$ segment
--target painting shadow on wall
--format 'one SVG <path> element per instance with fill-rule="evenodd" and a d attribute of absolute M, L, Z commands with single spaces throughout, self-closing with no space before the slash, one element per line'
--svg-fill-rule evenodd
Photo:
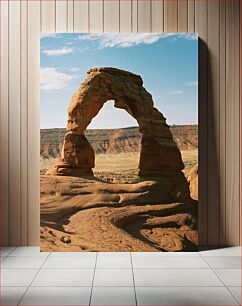
<path fill-rule="evenodd" d="M 221 209 L 220 192 L 221 177 L 219 169 L 220 157 L 220 145 L 218 141 L 219 137 L 218 133 L 219 133 L 218 125 L 219 107 L 216 99 L 217 89 L 213 83 L 212 70 L 212 55 L 208 47 L 204 41 L 199 38 L 199 76 L 198 80 L 199 110 L 199 191 L 198 222 L 199 247 L 201 250 L 208 249 L 215 249 L 224 246 L 224 241 L 219 242 L 221 233 L 225 233 L 225 221 L 221 218 L 220 213 Z"/>

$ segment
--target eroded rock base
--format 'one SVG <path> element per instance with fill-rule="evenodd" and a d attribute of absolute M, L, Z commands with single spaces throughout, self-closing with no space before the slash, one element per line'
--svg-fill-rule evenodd
<path fill-rule="evenodd" d="M 94 177 L 85 178 L 53 176 L 41 176 L 41 251 L 112 251 L 116 252 L 125 251 L 153 252 L 162 251 L 188 251 L 197 250 L 198 241 L 197 236 L 197 203 L 190 199 L 188 190 L 183 178 L 160 178 L 140 181 L 134 184 L 116 184 L 108 183 Z"/>

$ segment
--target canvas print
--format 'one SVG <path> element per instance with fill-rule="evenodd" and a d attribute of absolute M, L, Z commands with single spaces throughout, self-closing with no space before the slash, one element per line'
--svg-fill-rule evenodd
<path fill-rule="evenodd" d="M 42 251 L 70 251 L 89 252 L 93 251 L 114 252 L 172 252 L 197 250 L 198 242 L 198 52 L 198 37 L 196 33 L 189 34 L 129 33 L 120 34 L 74 33 L 65 33 L 51 34 L 41 34 L 40 63 L 41 126 L 40 133 L 40 240 Z"/>

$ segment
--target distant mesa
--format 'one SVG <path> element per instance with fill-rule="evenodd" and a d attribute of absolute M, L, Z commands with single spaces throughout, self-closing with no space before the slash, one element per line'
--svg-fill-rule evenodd
<path fill-rule="evenodd" d="M 88 75 L 71 99 L 68 109 L 68 113 L 67 132 L 64 138 L 60 159 L 55 168 L 48 171 L 47 175 L 56 175 L 79 176 L 87 175 L 92 177 L 95 164 L 95 153 L 84 133 L 93 118 L 99 113 L 105 102 L 111 100 L 115 100 L 114 107 L 126 110 L 132 117 L 136 119 L 139 127 L 139 131 L 142 135 L 139 166 L 139 177 L 164 176 L 183 176 L 181 171 L 184 167 L 182 160 L 180 151 L 172 136 L 171 132 L 164 116 L 155 108 L 151 94 L 147 92 L 143 85 L 143 81 L 140 76 L 127 71 L 109 67 L 103 67 L 101 68 L 92 68 L 87 73 Z"/>
<path fill-rule="evenodd" d="M 95 154 L 106 154 L 139 153 L 141 148 L 141 142 L 142 136 L 139 131 L 139 127 L 126 127 L 128 128 L 106 129 L 87 129 L 84 133 L 88 141 L 94 149 Z M 40 129 L 40 155 L 42 159 L 57 158 L 59 157 L 66 132 L 66 128 L 53 128 L 49 129 Z M 173 138 L 180 150 L 194 150 L 198 149 L 198 125 L 172 125 L 170 128 Z"/>

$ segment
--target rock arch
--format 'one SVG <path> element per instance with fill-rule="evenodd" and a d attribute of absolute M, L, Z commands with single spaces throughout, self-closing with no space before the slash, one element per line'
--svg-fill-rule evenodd
<path fill-rule="evenodd" d="M 68 113 L 67 132 L 65 136 L 59 163 L 51 170 L 46 174 L 55 175 L 68 175 L 72 176 L 93 175 L 92 169 L 95 165 L 95 156 L 94 151 L 85 136 L 84 132 L 92 120 L 98 113 L 106 101 L 111 100 L 115 101 L 114 107 L 126 110 L 131 116 L 137 120 L 142 138 L 139 166 L 139 177 L 173 175 L 181 174 L 181 171 L 184 167 L 179 149 L 174 141 L 168 125 L 164 116 L 155 108 L 151 94 L 147 92 L 143 86 L 143 82 L 140 76 L 127 71 L 108 67 L 101 68 L 92 68 L 87 73 L 88 75 L 71 99 L 68 109 Z"/>

